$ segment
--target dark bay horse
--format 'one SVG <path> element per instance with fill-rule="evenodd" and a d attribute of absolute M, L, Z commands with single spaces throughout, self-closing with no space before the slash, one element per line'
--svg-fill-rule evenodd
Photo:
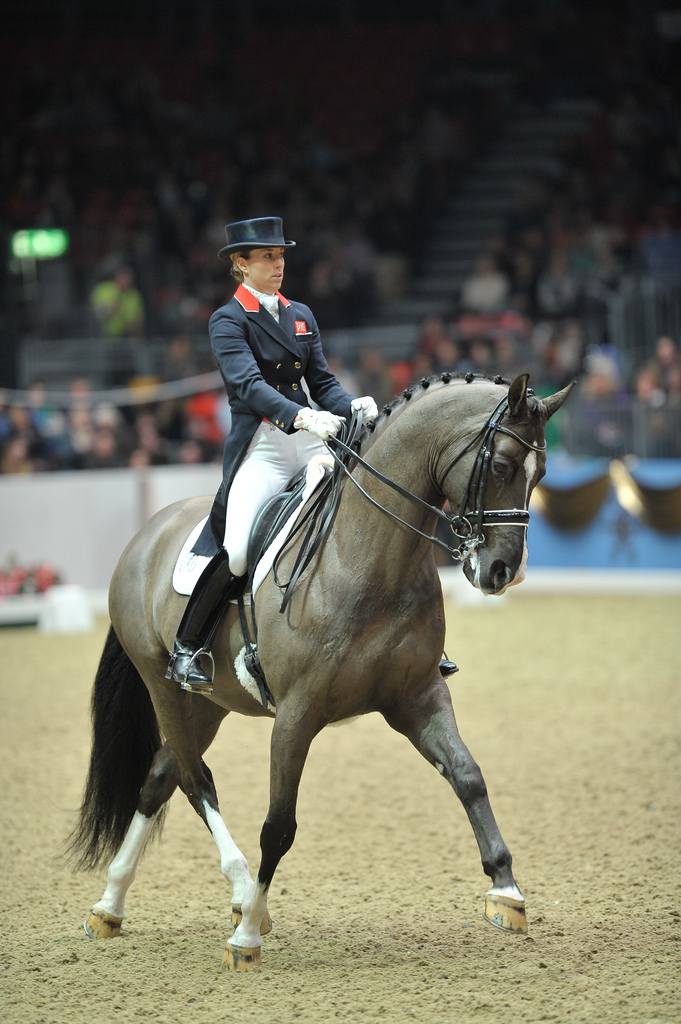
<path fill-rule="evenodd" d="M 486 898 L 486 917 L 509 932 L 525 931 L 524 900 L 511 871 L 511 857 L 493 817 L 481 772 L 459 736 L 448 687 L 438 668 L 445 635 L 443 600 L 431 539 L 438 516 L 446 516 L 459 543 L 456 551 L 469 581 L 487 594 L 499 594 L 524 576 L 529 497 L 545 469 L 545 423 L 566 399 L 571 387 L 540 400 L 527 387 L 527 374 L 512 382 L 446 375 L 423 380 L 387 407 L 365 436 L 344 481 L 332 529 L 299 580 L 284 613 L 272 573 L 258 589 L 255 604 L 260 661 L 277 707 L 271 738 L 270 804 L 260 837 L 261 861 L 255 882 L 221 815 L 212 776 L 202 758 L 228 712 L 273 717 L 239 682 L 234 667 L 244 642 L 235 606 L 230 606 L 213 644 L 215 663 L 214 693 L 209 697 L 186 692 L 164 678 L 169 654 L 186 599 L 173 592 L 171 578 L 178 555 L 191 530 L 209 512 L 209 497 L 177 503 L 156 514 L 126 548 L 113 575 L 109 599 L 111 626 L 92 691 L 93 741 L 89 773 L 79 820 L 71 839 L 71 851 L 81 867 L 93 867 L 112 857 L 105 891 L 84 926 L 93 938 L 113 937 L 120 932 L 125 898 L 147 839 L 161 822 L 164 806 L 178 785 L 211 832 L 219 850 L 222 872 L 232 886 L 232 934 L 223 963 L 231 969 L 245 970 L 260 963 L 261 935 L 269 931 L 268 892 L 276 867 L 294 841 L 299 782 L 311 742 L 327 724 L 378 711 L 448 780 L 468 814 L 491 886 Z M 281 561 L 282 580 L 296 555 L 294 543 Z M 453 513 L 441 512 L 447 500 Z"/>

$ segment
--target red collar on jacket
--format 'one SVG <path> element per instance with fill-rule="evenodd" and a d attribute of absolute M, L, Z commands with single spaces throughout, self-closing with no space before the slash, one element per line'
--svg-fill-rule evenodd
<path fill-rule="evenodd" d="M 246 312 L 257 312 L 260 308 L 260 304 L 258 300 L 243 284 L 240 284 L 234 295 Z M 288 307 L 291 303 L 278 291 L 276 295 L 284 307 Z"/>

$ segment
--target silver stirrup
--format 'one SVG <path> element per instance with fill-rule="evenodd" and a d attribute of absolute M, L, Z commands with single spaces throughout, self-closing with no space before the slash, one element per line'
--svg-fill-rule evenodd
<path fill-rule="evenodd" d="M 211 651 L 208 649 L 201 648 L 191 656 L 188 667 L 185 679 L 180 683 L 181 689 L 194 693 L 209 694 L 213 692 L 213 688 L 212 679 L 215 673 L 215 662 Z M 212 666 L 211 677 L 211 681 L 207 684 L 189 683 L 188 677 L 194 662 L 198 660 L 201 655 L 205 655 L 209 657 Z"/>
<path fill-rule="evenodd" d="M 181 689 L 189 692 L 207 695 L 213 692 L 213 687 L 212 680 L 208 683 L 192 683 L 188 681 L 188 677 L 194 663 L 202 655 L 209 657 L 212 665 L 211 677 L 214 677 L 215 671 L 215 662 L 212 653 L 209 649 L 201 648 L 192 654 L 189 661 L 185 678 L 179 681 Z M 171 664 L 166 674 L 166 679 L 174 678 L 174 665 L 178 655 L 173 652 L 171 655 Z"/>

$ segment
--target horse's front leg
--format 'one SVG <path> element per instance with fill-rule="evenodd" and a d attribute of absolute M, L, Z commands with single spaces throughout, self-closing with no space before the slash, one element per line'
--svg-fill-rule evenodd
<path fill-rule="evenodd" d="M 512 857 L 501 835 L 492 811 L 482 773 L 460 736 L 447 686 L 439 675 L 432 686 L 412 703 L 407 701 L 383 714 L 390 726 L 404 734 L 420 752 L 447 780 L 462 803 L 472 826 L 480 851 L 483 869 L 493 882 L 486 896 L 485 918 L 491 923 L 504 930 L 516 933 L 526 933 L 525 900 L 512 874 Z"/>
<path fill-rule="evenodd" d="M 279 705 L 272 733 L 270 764 L 270 800 L 268 812 L 260 834 L 261 861 L 257 876 L 242 903 L 243 918 L 229 942 L 223 958 L 223 966 L 231 970 L 243 971 L 251 969 L 261 964 L 261 921 L 269 919 L 267 904 L 268 891 L 279 862 L 292 846 L 297 826 L 295 815 L 300 779 L 311 742 L 321 726 L 310 714 L 301 717 L 299 710 L 288 718 L 286 706 Z"/>

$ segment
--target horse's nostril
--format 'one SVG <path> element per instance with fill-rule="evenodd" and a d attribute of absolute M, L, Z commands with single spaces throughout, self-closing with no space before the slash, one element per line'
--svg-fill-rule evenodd
<path fill-rule="evenodd" d="M 492 564 L 490 568 L 490 574 L 495 590 L 501 589 L 509 584 L 513 580 L 513 575 L 509 566 L 502 559 L 497 559 Z"/>

